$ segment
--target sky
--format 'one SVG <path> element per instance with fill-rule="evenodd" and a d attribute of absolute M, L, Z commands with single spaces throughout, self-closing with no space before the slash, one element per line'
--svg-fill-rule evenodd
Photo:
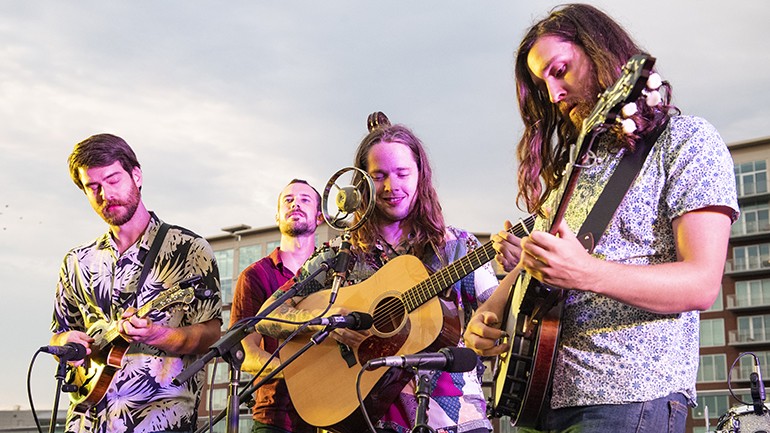
<path fill-rule="evenodd" d="M 26 377 L 35 351 L 49 340 L 53 297 L 61 260 L 69 249 L 101 235 L 107 228 L 69 178 L 66 160 L 75 143 L 99 132 L 119 134 L 135 149 L 144 171 L 143 202 L 163 219 L 206 236 L 219 234 L 221 228 L 241 223 L 260 228 L 273 224 L 277 192 L 292 178 L 304 178 L 321 189 L 335 172 L 352 164 L 354 150 L 366 131 L 366 117 L 373 111 L 384 111 L 393 122 L 408 125 L 425 142 L 447 222 L 475 232 L 497 232 L 505 220 L 524 215 L 516 206 L 515 146 L 522 129 L 516 104 L 512 70 L 514 50 L 527 28 L 560 2 L 527 0 L 474 2 L 453 0 L 405 1 L 203 1 L 61 2 L 47 0 L 32 2 L 0 2 L 0 280 L 4 300 L 0 304 L 0 327 L 4 333 L 0 370 L 0 409 L 28 408 Z M 673 85 L 675 102 L 684 113 L 702 116 L 714 124 L 728 143 L 770 136 L 770 51 L 769 3 L 765 0 L 696 0 L 627 2 L 589 1 L 617 19 L 656 60 L 660 74 Z M 55 361 L 44 353 L 33 364 L 31 389 L 37 410 L 53 406 Z"/>

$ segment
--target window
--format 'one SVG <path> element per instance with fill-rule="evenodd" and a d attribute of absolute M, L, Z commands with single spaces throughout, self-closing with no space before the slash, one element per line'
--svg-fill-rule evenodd
<path fill-rule="evenodd" d="M 770 231 L 770 205 L 765 203 L 761 204 L 742 206 L 740 218 L 731 226 L 731 235 L 743 235 Z"/>
<path fill-rule="evenodd" d="M 239 254 L 238 267 L 236 271 L 238 275 L 247 267 L 261 258 L 262 258 L 262 245 L 252 245 L 239 248 Z"/>
<path fill-rule="evenodd" d="M 758 279 L 756 280 L 737 281 L 735 284 L 735 295 L 736 307 L 760 306 L 765 305 L 770 305 L 770 279 Z"/>
<path fill-rule="evenodd" d="M 280 246 L 280 240 L 276 241 L 267 242 L 266 247 L 267 254 L 269 254 L 271 252 L 276 248 Z"/>
<path fill-rule="evenodd" d="M 718 295 L 715 300 L 711 307 L 707 310 L 704 312 L 722 311 L 724 307 L 723 306 L 723 299 L 722 288 L 720 284 L 720 289 Z"/>
<path fill-rule="evenodd" d="M 233 278 L 234 274 L 233 267 L 233 258 L 234 250 L 228 249 L 229 250 L 215 251 L 214 253 L 217 263 L 219 271 L 221 288 L 221 297 L 223 305 L 232 303 L 233 295 Z"/>
<path fill-rule="evenodd" d="M 725 394 L 726 395 L 697 395 L 697 407 L 692 409 L 692 417 L 695 419 L 704 419 L 706 409 L 708 412 L 709 419 L 716 418 L 725 413 L 729 410 L 729 396 Z"/>
<path fill-rule="evenodd" d="M 748 380 L 751 374 L 754 370 L 754 358 L 750 355 L 745 355 L 739 360 L 740 376 L 741 380 Z M 753 352 L 757 357 L 759 362 L 760 372 L 763 378 L 770 374 L 770 352 L 766 351 L 759 351 L 757 352 Z M 733 378 L 735 378 L 735 373 L 733 373 Z M 750 395 L 747 401 L 751 399 Z"/>
<path fill-rule="evenodd" d="M 718 318 L 720 319 L 705 319 L 700 321 L 700 347 L 705 347 L 724 346 L 725 342 L 724 319 Z"/>
<path fill-rule="evenodd" d="M 770 267 L 770 244 L 766 243 L 761 244 L 736 247 L 733 250 L 733 265 L 735 271 L 741 271 L 758 269 Z"/>
<path fill-rule="evenodd" d="M 759 160 L 735 165 L 734 172 L 735 172 L 737 192 L 739 197 L 764 193 L 768 192 L 767 183 L 767 169 L 765 160 Z"/>
<path fill-rule="evenodd" d="M 747 316 L 739 317 L 737 321 L 738 333 L 739 342 L 764 341 L 768 341 L 768 332 L 770 329 L 770 315 L 758 315 L 754 316 Z"/>
<path fill-rule="evenodd" d="M 225 310 L 223 308 L 222 313 L 222 322 L 221 331 L 224 332 L 228 330 L 229 329 L 230 315 L 231 311 L 229 309 Z"/>
<path fill-rule="evenodd" d="M 697 383 L 706 382 L 712 382 L 727 381 L 727 375 L 726 354 L 714 354 L 712 355 L 701 355 L 697 377 Z"/>

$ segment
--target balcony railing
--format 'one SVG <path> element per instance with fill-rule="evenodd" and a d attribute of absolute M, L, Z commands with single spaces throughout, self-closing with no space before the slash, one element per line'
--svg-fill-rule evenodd
<path fill-rule="evenodd" d="M 770 300 L 753 300 L 749 298 L 742 297 L 738 297 L 734 294 L 726 295 L 727 301 L 727 309 L 741 309 L 746 308 L 765 307 L 770 306 Z"/>
<path fill-rule="evenodd" d="M 770 260 L 766 259 L 761 261 L 753 260 L 750 261 L 744 260 L 727 259 L 725 263 L 725 273 L 745 272 L 752 271 L 762 270 L 766 269 L 770 269 Z"/>
<path fill-rule="evenodd" d="M 753 227 L 742 227 L 737 224 L 733 225 L 731 229 L 731 236 L 735 237 L 752 235 L 770 233 L 770 222 L 766 223 L 756 224 L 749 224 Z"/>
<path fill-rule="evenodd" d="M 736 330 L 732 330 L 728 332 L 728 341 L 730 345 L 744 345 L 759 344 L 770 343 L 770 337 L 754 334 L 753 335 L 746 331 Z"/>

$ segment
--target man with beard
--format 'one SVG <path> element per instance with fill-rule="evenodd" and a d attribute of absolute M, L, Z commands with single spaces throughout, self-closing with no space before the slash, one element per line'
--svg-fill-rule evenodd
<path fill-rule="evenodd" d="M 315 250 L 315 230 L 323 220 L 321 209 L 321 198 L 318 192 L 304 180 L 294 179 L 283 190 L 279 196 L 278 207 L 275 218 L 281 233 L 280 246 L 263 258 L 243 270 L 237 281 L 231 313 L 231 325 L 244 318 L 255 316 L 267 299 L 282 285 L 293 278 L 296 272 Z M 252 433 L 315 433 L 316 429 L 300 419 L 290 400 L 285 382 L 280 375 L 261 386 L 254 394 L 255 403 L 252 409 L 254 422 Z M 241 369 L 251 373 L 258 373 L 278 346 L 278 339 L 253 333 L 242 340 L 246 356 Z M 264 371 L 265 375 L 278 365 L 277 358 Z"/>
<path fill-rule="evenodd" d="M 372 114 L 379 119 L 376 124 L 370 123 L 370 131 L 359 144 L 354 161 L 355 167 L 367 172 L 373 179 L 376 189 L 375 207 L 371 217 L 351 233 L 351 264 L 345 285 L 357 284 L 371 277 L 393 259 L 402 255 L 415 255 L 430 272 L 435 272 L 462 257 L 480 244 L 472 233 L 445 224 L 437 194 L 432 183 L 432 170 L 423 144 L 409 128 L 399 124 L 391 125 L 382 112 Z M 431 378 L 432 391 L 428 406 L 428 425 L 435 431 L 461 433 L 488 433 L 493 428 L 486 416 L 486 404 L 481 385 L 482 364 L 478 359 L 477 368 L 467 372 L 439 372 Z M 448 316 L 445 321 L 454 323 L 459 327 L 469 318 L 472 311 L 492 293 L 498 282 L 489 263 L 477 270 L 460 276 L 460 280 L 448 287 L 439 298 L 447 310 L 462 318 Z M 391 405 L 388 400 L 377 403 L 381 408 L 377 428 L 384 433 L 408 433 L 415 424 L 417 402 L 414 381 L 409 381 L 396 395 Z M 298 299 L 291 299 L 272 313 L 274 317 L 300 322 L 310 320 L 323 312 L 319 310 L 296 309 Z M 337 255 L 337 248 L 325 247 L 317 252 L 298 273 L 303 279 Z M 331 335 L 334 339 L 352 348 L 352 353 L 370 333 L 337 328 Z M 274 322 L 261 321 L 257 329 L 264 334 L 285 339 L 296 327 Z M 331 287 L 335 272 L 330 271 L 304 283 L 303 295 Z M 453 334 L 446 331 L 446 345 L 462 345 L 461 340 L 448 337 Z M 347 313 L 345 305 L 335 305 L 328 313 Z M 374 300 L 376 294 L 359 293 L 366 299 Z M 395 337 L 386 344 L 399 344 Z M 377 280 L 387 287 L 387 281 Z M 356 290 L 347 286 L 341 290 Z M 425 347 L 434 342 L 426 340 Z M 279 290 L 273 297 L 281 296 Z"/>
<path fill-rule="evenodd" d="M 167 225 L 145 207 L 141 199 L 142 171 L 134 152 L 122 138 L 108 134 L 97 134 L 77 144 L 68 159 L 72 180 L 83 191 L 94 210 L 109 226 L 109 231 L 91 243 L 72 249 L 65 257 L 61 268 L 55 297 L 51 345 L 82 344 L 91 356 L 95 339 L 85 332 L 95 324 L 105 322 L 114 326 L 122 339 L 130 344 L 118 370 L 99 402 L 84 411 L 72 404 L 68 413 L 66 431 L 115 432 L 192 431 L 195 427 L 203 371 L 181 386 L 172 385 L 172 380 L 219 338 L 221 323 L 221 306 L 218 271 L 211 247 L 204 239 L 184 228 Z M 160 311 L 152 310 L 140 317 L 136 310 L 192 276 L 199 277 L 211 294 L 204 299 L 194 298 L 190 304 L 175 304 Z M 159 231 L 164 232 L 155 260 L 146 260 Z M 143 283 L 138 281 L 146 273 Z"/>
<path fill-rule="evenodd" d="M 538 428 L 544 431 L 615 432 L 684 432 L 688 404 L 695 404 L 695 382 L 699 359 L 699 310 L 709 309 L 718 295 L 731 224 L 738 216 L 733 166 L 728 150 L 714 127 L 701 118 L 681 115 L 671 103 L 671 87 L 664 83 L 659 104 L 653 99 L 636 101 L 636 113 L 631 116 L 637 131 L 627 136 L 617 124 L 599 136 L 594 144 L 595 162 L 581 169 L 575 189 L 564 216 L 551 231 L 549 218 L 542 218 L 531 235 L 519 239 L 503 231 L 494 238 L 498 261 L 511 272 L 468 324 L 464 341 L 482 355 L 498 355 L 509 348 L 499 324 L 509 290 L 521 271 L 550 286 L 567 289 L 548 407 L 540 417 Z M 642 51 L 616 22 L 593 6 L 575 4 L 559 7 L 527 32 L 517 51 L 515 72 L 520 110 L 525 128 L 519 147 L 519 197 L 529 211 L 545 215 L 557 209 L 556 199 L 567 145 L 575 142 L 584 119 L 597 101 L 597 94 L 616 82 L 626 61 Z M 575 236 L 624 154 L 640 151 L 642 145 L 652 147 L 638 174 L 591 254 Z"/>

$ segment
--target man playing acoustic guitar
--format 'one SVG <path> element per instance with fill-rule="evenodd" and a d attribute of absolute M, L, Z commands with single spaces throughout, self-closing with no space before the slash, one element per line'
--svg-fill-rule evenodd
<path fill-rule="evenodd" d="M 465 255 L 480 243 L 472 234 L 445 224 L 436 192 L 432 184 L 432 171 L 421 141 L 404 125 L 393 125 L 379 112 L 370 117 L 370 132 L 361 142 L 355 156 L 355 166 L 371 175 L 376 188 L 374 213 L 352 235 L 351 262 L 346 284 L 356 284 L 342 288 L 332 312 L 367 310 L 377 294 L 370 292 L 357 294 L 364 284 L 381 281 L 386 291 L 398 285 L 396 281 L 387 280 L 383 273 L 403 259 L 414 259 L 425 273 L 425 266 L 433 273 Z M 465 373 L 441 372 L 433 377 L 434 388 L 429 402 L 428 423 L 437 432 L 463 432 L 488 433 L 492 425 L 486 417 L 486 407 L 480 377 L 483 366 L 479 360 L 477 368 Z M 431 297 L 432 301 L 443 303 L 457 317 L 446 319 L 459 329 L 441 335 L 447 338 L 442 347 L 461 345 L 459 323 L 464 323 L 479 303 L 487 299 L 498 283 L 490 264 L 481 262 L 477 271 L 467 270 L 457 283 L 444 285 L 438 289 L 445 295 Z M 414 423 L 416 403 L 413 383 L 407 379 L 380 408 L 377 426 L 383 432 L 409 433 Z M 343 392 L 353 394 L 352 415 L 360 415 L 355 395 L 354 381 L 339 381 L 327 388 L 320 389 L 320 403 L 330 410 L 335 408 L 334 397 Z M 274 315 L 283 319 L 308 320 L 323 310 L 304 310 L 299 298 L 280 307 Z M 331 336 L 356 350 L 363 337 L 370 337 L 373 331 L 359 332 L 347 329 L 338 329 Z M 335 249 L 325 247 L 312 256 L 299 273 L 300 279 L 317 269 L 324 261 L 335 256 Z M 291 327 L 263 321 L 257 326 L 260 333 L 285 338 Z M 327 289 L 332 285 L 332 271 L 310 282 L 308 291 Z M 352 358 L 351 368 L 344 366 L 337 371 L 327 367 L 320 375 L 329 376 L 352 372 L 353 380 L 360 369 Z M 356 307 L 339 302 L 346 296 L 365 298 L 363 304 Z M 367 430 L 365 426 L 359 426 L 330 430 L 359 432 Z M 415 318 L 410 323 L 415 334 L 423 331 Z M 442 323 L 440 308 L 433 320 Z M 376 325 L 380 322 L 378 315 L 370 309 Z M 404 278 L 405 273 L 396 269 L 396 277 Z M 339 358 L 339 352 L 334 343 L 333 356 Z M 422 349 L 427 348 L 434 341 L 426 341 Z M 312 392 L 310 388 L 300 392 Z"/>
<path fill-rule="evenodd" d="M 559 7 L 527 32 L 516 54 L 515 74 L 520 109 L 525 128 L 517 150 L 520 161 L 519 196 L 529 211 L 544 216 L 530 235 L 520 239 L 503 233 L 495 237 L 498 261 L 511 272 L 471 320 L 464 341 L 481 355 L 505 354 L 513 337 L 500 331 L 507 297 L 521 271 L 551 288 L 564 289 L 562 321 L 551 384 L 547 389 L 550 399 L 542 414 L 525 414 L 537 418 L 536 429 L 553 432 L 684 432 L 688 405 L 695 403 L 695 382 L 699 359 L 699 310 L 709 309 L 719 292 L 731 223 L 738 215 L 732 159 L 716 129 L 701 118 L 680 115 L 670 101 L 670 86 L 665 82 L 658 93 L 650 92 L 623 113 L 635 123 L 612 126 L 593 143 L 593 161 L 578 161 L 582 168 L 562 219 L 549 222 L 560 203 L 553 202 L 566 164 L 566 148 L 576 140 L 599 95 L 621 76 L 623 64 L 642 51 L 616 22 L 593 6 L 575 4 Z M 639 150 L 648 136 L 660 132 L 633 182 L 620 194 L 625 194 L 603 233 L 598 233 L 592 253 L 576 237 L 621 157 Z"/>
<path fill-rule="evenodd" d="M 180 386 L 173 385 L 172 380 L 210 346 L 220 335 L 221 307 L 217 266 L 211 248 L 204 239 L 181 227 L 167 225 L 145 208 L 141 198 L 142 172 L 134 152 L 123 139 L 109 134 L 98 134 L 78 143 L 68 159 L 72 181 L 83 191 L 94 210 L 109 226 L 109 231 L 92 242 L 73 249 L 65 256 L 58 282 L 54 307 L 51 344 L 77 343 L 86 347 L 90 356 L 74 373 L 86 368 L 103 373 L 75 383 L 81 385 L 68 412 L 66 432 L 189 432 L 194 430 L 203 371 Z M 112 377 L 103 374 L 110 369 L 97 370 L 97 348 L 103 336 L 85 332 L 98 328 L 111 330 L 103 334 L 116 337 L 104 349 L 115 348 L 130 343 L 121 359 L 113 361 L 117 369 Z M 203 282 L 202 296 L 184 295 L 175 301 L 175 293 L 182 293 L 192 276 Z M 163 308 L 146 310 L 159 299 L 163 300 Z"/>

